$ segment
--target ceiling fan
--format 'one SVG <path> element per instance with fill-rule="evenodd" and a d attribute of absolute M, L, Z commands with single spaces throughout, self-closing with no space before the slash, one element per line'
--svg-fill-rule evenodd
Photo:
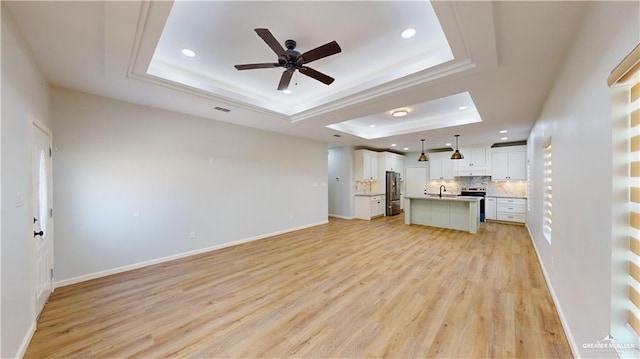
<path fill-rule="evenodd" d="M 301 54 L 295 50 L 296 44 L 295 40 L 286 40 L 285 45 L 287 49 L 285 50 L 275 38 L 268 29 L 256 28 L 255 31 L 278 56 L 278 63 L 261 63 L 253 64 L 235 65 L 236 70 L 245 70 L 283 67 L 285 70 L 282 75 L 278 87 L 279 91 L 287 89 L 293 75 L 296 70 L 327 85 L 331 84 L 335 79 L 327 75 L 317 71 L 305 65 L 313 61 L 342 52 L 336 40 Z"/>

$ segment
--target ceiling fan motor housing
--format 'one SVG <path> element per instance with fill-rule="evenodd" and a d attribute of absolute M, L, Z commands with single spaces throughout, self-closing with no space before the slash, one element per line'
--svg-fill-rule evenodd
<path fill-rule="evenodd" d="M 295 50 L 297 43 L 291 39 L 285 40 L 286 51 L 278 42 L 268 29 L 262 28 L 256 28 L 255 31 L 258 35 L 278 56 L 278 63 L 261 63 L 253 64 L 235 65 L 237 70 L 263 69 L 278 67 L 285 68 L 278 86 L 278 91 L 287 89 L 292 77 L 293 73 L 297 70 L 303 74 L 327 85 L 333 83 L 334 79 L 305 65 L 319 59 L 339 53 L 341 49 L 337 42 L 333 41 L 308 51 L 302 54 Z"/>
<path fill-rule="evenodd" d="M 290 39 L 285 41 L 285 47 L 290 50 L 291 50 L 295 49 L 296 45 L 297 45 L 295 41 Z"/>

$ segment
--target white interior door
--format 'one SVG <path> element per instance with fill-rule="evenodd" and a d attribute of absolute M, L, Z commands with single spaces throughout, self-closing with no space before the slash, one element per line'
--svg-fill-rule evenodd
<path fill-rule="evenodd" d="M 404 181 L 405 185 L 405 197 L 424 197 L 425 193 L 427 189 L 428 175 L 428 171 L 426 166 L 424 167 L 405 167 L 405 177 Z"/>
<path fill-rule="evenodd" d="M 32 268 L 36 305 L 36 314 L 39 315 L 53 289 L 53 244 L 52 192 L 51 134 L 48 129 L 34 122 L 32 126 L 32 199 L 33 223 Z"/>

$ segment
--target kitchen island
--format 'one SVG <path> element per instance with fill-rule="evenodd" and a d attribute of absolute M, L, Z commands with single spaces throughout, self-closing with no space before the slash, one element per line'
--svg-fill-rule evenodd
<path fill-rule="evenodd" d="M 481 197 L 447 196 L 440 197 L 436 195 L 429 195 L 422 197 L 405 197 L 405 224 L 415 224 L 467 231 L 473 234 L 477 233 L 480 223 L 480 203 Z"/>

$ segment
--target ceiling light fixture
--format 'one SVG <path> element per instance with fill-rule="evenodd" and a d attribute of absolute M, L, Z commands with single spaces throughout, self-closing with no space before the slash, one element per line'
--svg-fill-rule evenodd
<path fill-rule="evenodd" d="M 411 38 L 416 34 L 416 30 L 412 28 L 408 28 L 403 31 L 402 30 L 401 36 L 402 38 L 407 39 Z"/>
<path fill-rule="evenodd" d="M 458 107 L 458 110 L 464 110 L 468 109 L 468 106 L 462 106 Z"/>
<path fill-rule="evenodd" d="M 408 115 L 408 111 L 406 110 L 395 110 L 397 111 L 393 111 L 392 114 L 393 117 L 403 117 Z"/>
<path fill-rule="evenodd" d="M 391 147 L 395 147 L 398 145 L 394 143 L 395 144 L 391 144 Z"/>
<path fill-rule="evenodd" d="M 410 149 L 407 147 L 406 147 L 402 150 L 407 151 Z"/>
<path fill-rule="evenodd" d="M 371 128 L 375 128 L 376 126 L 377 125 L 372 125 L 374 124 L 368 126 Z"/>
<path fill-rule="evenodd" d="M 282 91 L 284 94 L 291 94 L 291 90 L 287 89 L 286 89 Z"/>
<path fill-rule="evenodd" d="M 458 137 L 461 135 L 455 135 L 455 140 L 456 144 L 455 151 L 452 155 L 451 158 L 453 160 L 457 160 L 464 159 L 464 156 L 459 152 L 458 145 Z"/>
<path fill-rule="evenodd" d="M 450 146 L 453 144 L 449 143 L 446 143 L 445 146 Z"/>
<path fill-rule="evenodd" d="M 508 137 L 501 137 L 500 140 L 505 141 L 503 140 L 508 140 Z"/>
<path fill-rule="evenodd" d="M 425 139 L 421 139 L 422 145 L 422 150 L 421 154 L 418 159 L 418 162 L 424 162 L 429 160 L 428 156 L 426 154 L 425 156 L 424 147 L 424 143 Z"/>
<path fill-rule="evenodd" d="M 499 133 L 503 134 L 509 132 L 506 130 L 500 130 Z"/>
<path fill-rule="evenodd" d="M 181 52 L 182 54 L 188 57 L 195 57 L 196 55 L 196 53 L 192 50 L 188 49 L 184 48 L 186 49 L 182 49 Z"/>

